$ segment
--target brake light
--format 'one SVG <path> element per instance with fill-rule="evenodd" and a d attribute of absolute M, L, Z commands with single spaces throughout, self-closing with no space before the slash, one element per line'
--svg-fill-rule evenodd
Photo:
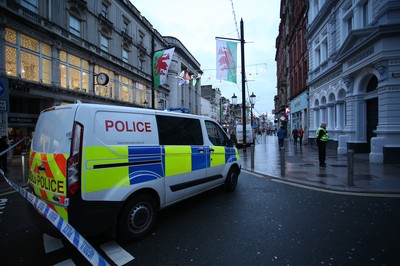
<path fill-rule="evenodd" d="M 74 123 L 74 124 L 71 142 L 71 149 L 70 156 L 67 161 L 67 174 L 68 190 L 69 196 L 73 196 L 81 187 L 81 155 L 82 149 L 83 129 L 83 125 L 77 122 Z"/>

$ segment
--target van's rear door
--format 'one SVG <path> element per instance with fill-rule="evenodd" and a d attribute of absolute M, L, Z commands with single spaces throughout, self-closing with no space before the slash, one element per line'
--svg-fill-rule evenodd
<path fill-rule="evenodd" d="M 29 167 L 29 181 L 34 191 L 35 195 L 41 199 L 66 220 L 68 220 L 67 209 L 68 202 L 67 197 L 67 181 L 66 177 L 67 171 L 67 160 L 69 156 L 71 145 L 71 134 L 77 104 L 47 109 L 40 114 L 33 136 L 30 154 Z"/>

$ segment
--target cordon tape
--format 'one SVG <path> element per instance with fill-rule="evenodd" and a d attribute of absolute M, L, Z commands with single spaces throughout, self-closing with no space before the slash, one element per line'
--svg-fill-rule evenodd
<path fill-rule="evenodd" d="M 47 205 L 39 199 L 25 189 L 13 182 L 6 178 L 3 171 L 0 168 L 0 176 L 3 176 L 7 183 L 23 196 L 27 201 L 33 205 L 38 212 L 39 212 L 57 228 L 73 245 L 92 265 L 105 266 L 110 264 L 91 246 L 89 242 L 85 240 L 83 236 L 78 233 L 74 228 Z M 2 152 L 0 152 L 0 156 L 13 148 L 23 141 L 28 138 L 24 138 L 12 146 Z"/>

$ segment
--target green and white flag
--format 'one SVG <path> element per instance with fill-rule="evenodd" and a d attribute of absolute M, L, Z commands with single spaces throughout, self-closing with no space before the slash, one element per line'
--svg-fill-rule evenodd
<path fill-rule="evenodd" d="M 166 83 L 167 75 L 174 51 L 175 48 L 170 48 L 170 49 L 158 51 L 154 53 L 152 65 L 153 67 L 154 87 L 157 88 L 157 87 Z"/>
<path fill-rule="evenodd" d="M 216 47 L 216 69 L 217 73 L 216 74 L 216 79 L 223 80 L 235 83 L 237 82 L 237 43 L 224 40 L 217 40 Z"/>

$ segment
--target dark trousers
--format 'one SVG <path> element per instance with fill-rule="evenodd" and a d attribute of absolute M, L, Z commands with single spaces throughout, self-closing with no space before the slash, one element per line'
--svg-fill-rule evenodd
<path fill-rule="evenodd" d="M 303 136 L 299 136 L 299 144 L 302 145 L 302 142 Z"/>
<path fill-rule="evenodd" d="M 319 162 L 320 166 L 323 165 L 325 165 L 326 153 L 326 141 L 317 141 L 318 148 L 319 154 Z"/>
<path fill-rule="evenodd" d="M 1 156 L 0 157 L 0 168 L 4 171 L 8 171 L 7 164 L 7 154 L 8 153 L 4 154 Z"/>
<path fill-rule="evenodd" d="M 284 146 L 284 139 L 278 139 L 279 147 L 280 148 Z"/>

